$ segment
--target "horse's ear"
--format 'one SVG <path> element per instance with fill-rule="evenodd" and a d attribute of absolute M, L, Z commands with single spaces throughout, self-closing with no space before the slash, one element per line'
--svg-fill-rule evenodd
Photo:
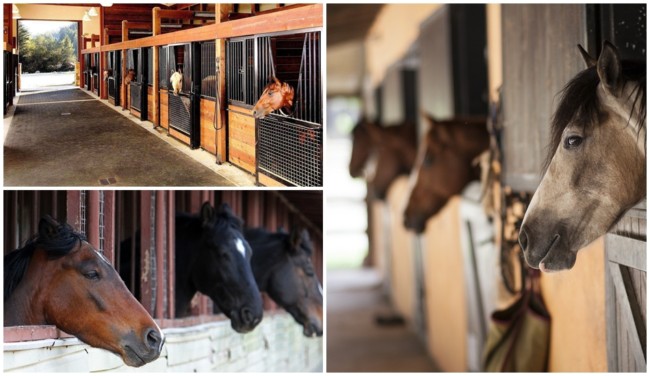
<path fill-rule="evenodd" d="M 611 94 L 616 95 L 621 87 L 622 79 L 622 69 L 619 54 L 615 46 L 608 41 L 604 41 L 603 48 L 597 63 L 597 71 L 601 81 L 604 86 Z"/>
<path fill-rule="evenodd" d="M 212 205 L 208 202 L 206 202 L 202 205 L 201 210 L 201 217 L 203 221 L 204 224 L 209 222 L 214 218 L 215 214 L 215 210 Z"/>
<path fill-rule="evenodd" d="M 290 236 L 291 247 L 289 248 L 293 251 L 299 249 L 302 243 L 309 240 L 309 236 L 307 230 L 299 226 L 294 226 L 291 231 Z"/>
<path fill-rule="evenodd" d="M 272 77 L 273 82 L 274 82 L 279 85 L 281 85 L 281 83 L 277 77 L 273 76 Z"/>
<path fill-rule="evenodd" d="M 587 67 L 587 68 L 591 68 L 597 64 L 597 59 L 593 58 L 579 43 L 577 46 L 585 63 Z"/>
<path fill-rule="evenodd" d="M 39 223 L 39 236 L 45 238 L 52 238 L 57 235 L 60 224 L 49 215 L 44 215 L 41 219 Z"/>

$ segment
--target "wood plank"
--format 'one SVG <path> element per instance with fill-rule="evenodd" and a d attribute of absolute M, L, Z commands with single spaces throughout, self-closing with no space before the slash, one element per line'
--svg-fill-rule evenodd
<path fill-rule="evenodd" d="M 153 123 L 155 123 L 155 116 L 154 93 L 152 86 L 148 86 L 147 90 L 148 94 L 148 98 L 147 119 Z"/>
<path fill-rule="evenodd" d="M 168 127 L 169 131 L 169 134 L 173 137 L 189 145 L 190 143 L 190 137 L 178 131 L 172 127 Z"/>
<path fill-rule="evenodd" d="M 258 174 L 259 183 L 267 187 L 287 187 L 278 181 L 262 173 Z"/>
<path fill-rule="evenodd" d="M 608 250 L 608 260 L 619 264 L 635 268 L 640 270 L 647 271 L 647 261 L 646 242 L 641 241 L 619 235 L 611 234 L 607 234 L 606 239 L 606 247 Z"/>
<path fill-rule="evenodd" d="M 135 109 L 131 107 L 129 107 L 130 114 L 140 119 L 141 115 L 140 111 L 138 111 Z"/>
<path fill-rule="evenodd" d="M 168 95 L 166 90 L 162 90 L 161 89 L 159 99 L 160 97 L 160 126 L 166 129 L 170 128 L 169 127 L 168 110 Z"/>
<path fill-rule="evenodd" d="M 200 103 L 200 125 L 201 129 L 200 133 L 201 141 L 201 147 L 212 154 L 216 154 L 215 136 L 216 132 L 214 125 L 214 109 L 215 101 L 201 98 Z"/>
<path fill-rule="evenodd" d="M 152 46 L 158 46 L 172 44 L 216 39 L 218 37 L 222 39 L 251 35 L 283 31 L 297 30 L 309 28 L 318 28 L 323 26 L 323 4 L 314 4 L 270 14 L 267 14 L 245 19 L 212 24 L 192 29 L 163 34 L 158 36 L 152 36 L 120 43 L 116 43 L 101 47 L 101 51 L 109 51 Z"/>

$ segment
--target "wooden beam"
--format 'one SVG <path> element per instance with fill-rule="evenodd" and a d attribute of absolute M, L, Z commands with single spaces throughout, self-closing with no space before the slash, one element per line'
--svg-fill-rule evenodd
<path fill-rule="evenodd" d="M 153 68 L 153 111 L 154 117 L 153 121 L 154 127 L 160 126 L 160 96 L 159 81 L 160 77 L 159 66 L 159 48 L 153 46 L 153 60 L 152 64 Z M 161 34 L 161 26 L 159 14 L 161 10 L 158 6 L 152 9 L 152 31 L 154 36 Z"/>
<path fill-rule="evenodd" d="M 218 65 L 217 69 L 219 73 L 217 92 L 220 94 L 217 96 L 220 100 L 218 104 L 219 110 L 217 116 L 216 144 L 215 147 L 216 160 L 218 164 L 226 162 L 227 158 L 226 152 L 227 148 L 227 141 L 226 112 L 227 104 L 226 85 L 222 84 L 226 82 L 226 43 L 225 39 L 216 39 L 215 44 L 216 59 Z M 223 22 L 227 20 L 228 15 L 233 9 L 233 4 L 216 4 L 215 15 L 215 25 L 219 25 Z"/>
<path fill-rule="evenodd" d="M 102 51 L 109 51 L 133 48 L 155 46 L 215 39 L 222 39 L 273 32 L 297 30 L 309 28 L 323 27 L 323 4 L 313 4 L 269 14 L 260 15 L 253 18 L 244 19 L 212 24 L 192 29 L 180 31 L 113 44 L 102 47 Z"/>
<path fill-rule="evenodd" d="M 160 21 L 160 19 L 193 19 L 194 17 L 194 13 L 193 11 L 185 10 L 181 10 L 161 9 L 159 13 L 159 16 L 158 21 Z"/>

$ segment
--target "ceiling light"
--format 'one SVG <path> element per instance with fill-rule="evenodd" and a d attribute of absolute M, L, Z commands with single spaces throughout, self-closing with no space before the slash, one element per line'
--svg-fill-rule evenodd
<path fill-rule="evenodd" d="M 91 21 L 91 19 L 88 13 L 88 11 L 86 11 L 83 16 L 82 19 L 84 22 Z"/>
<path fill-rule="evenodd" d="M 19 14 L 19 10 L 17 6 L 14 3 L 12 6 L 12 13 L 15 14 Z"/>
<path fill-rule="evenodd" d="M 88 15 L 92 17 L 98 16 L 98 15 L 97 11 L 95 7 L 91 7 L 89 11 L 88 10 Z"/>
<path fill-rule="evenodd" d="M 110 7 L 114 4 L 112 2 L 100 1 L 100 5 L 103 7 Z"/>

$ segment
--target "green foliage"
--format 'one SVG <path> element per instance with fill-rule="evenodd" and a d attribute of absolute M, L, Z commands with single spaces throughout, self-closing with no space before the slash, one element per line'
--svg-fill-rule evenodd
<path fill-rule="evenodd" d="M 55 32 L 33 36 L 29 32 L 19 21 L 18 30 L 18 41 L 20 60 L 22 64 L 22 71 L 26 73 L 43 72 L 68 71 L 74 70 L 75 63 L 77 60 L 77 25 L 75 24 L 62 28 Z"/>

